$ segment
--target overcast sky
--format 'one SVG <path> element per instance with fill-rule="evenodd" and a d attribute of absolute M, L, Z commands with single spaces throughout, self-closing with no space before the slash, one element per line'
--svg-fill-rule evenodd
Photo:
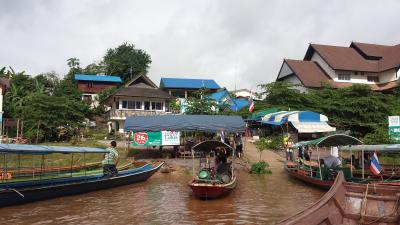
<path fill-rule="evenodd" d="M 157 85 L 161 77 L 211 78 L 230 89 L 241 88 L 256 89 L 257 84 L 274 81 L 284 58 L 302 59 L 309 43 L 315 43 L 347 46 L 353 41 L 392 45 L 400 43 L 400 1 L 345 1 L 308 1 L 226 0 L 222 1 L 212 0 L 182 0 L 178 1 L 166 0 L 155 1 L 71 0 L 38 1 L 0 0 L 0 66 L 11 66 L 18 71 L 24 70 L 29 74 L 37 74 L 54 70 L 62 77 L 69 70 L 65 60 L 72 57 L 80 58 L 82 67 L 101 59 L 108 48 L 116 47 L 124 42 L 132 43 L 150 54 L 153 61 L 148 75 Z"/>

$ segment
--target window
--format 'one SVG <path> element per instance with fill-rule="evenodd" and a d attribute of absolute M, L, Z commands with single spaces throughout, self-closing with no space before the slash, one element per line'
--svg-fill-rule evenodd
<path fill-rule="evenodd" d="M 161 102 L 152 102 L 152 110 L 163 110 L 163 103 Z"/>
<path fill-rule="evenodd" d="M 367 76 L 367 81 L 370 82 L 379 82 L 379 77 L 377 76 Z"/>
<path fill-rule="evenodd" d="M 339 74 L 338 77 L 339 80 L 350 80 L 351 78 L 350 74 Z"/>
<path fill-rule="evenodd" d="M 142 104 L 140 101 L 136 101 L 135 104 L 135 106 L 136 104 L 135 109 L 141 109 L 142 107 L 141 108 Z"/>
<path fill-rule="evenodd" d="M 144 110 L 150 110 L 150 102 L 146 101 L 144 103 Z"/>
<path fill-rule="evenodd" d="M 122 109 L 127 109 L 128 105 L 128 101 L 122 101 Z"/>
<path fill-rule="evenodd" d="M 122 109 L 141 109 L 141 102 L 139 101 L 122 101 Z"/>

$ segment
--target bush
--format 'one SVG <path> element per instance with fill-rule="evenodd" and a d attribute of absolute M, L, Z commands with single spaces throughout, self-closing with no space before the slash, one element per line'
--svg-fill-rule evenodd
<path fill-rule="evenodd" d="M 254 163 L 252 164 L 250 169 L 250 173 L 255 174 L 268 174 L 272 173 L 270 169 L 269 168 L 268 169 L 269 165 L 268 163 L 264 161 L 259 161 L 261 162 Z"/>

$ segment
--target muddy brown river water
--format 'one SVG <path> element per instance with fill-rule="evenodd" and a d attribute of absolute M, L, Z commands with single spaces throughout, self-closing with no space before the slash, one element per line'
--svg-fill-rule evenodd
<path fill-rule="evenodd" d="M 240 170 L 238 174 L 238 187 L 227 196 L 221 199 L 211 200 L 199 200 L 190 195 L 187 183 L 191 178 L 190 171 L 178 171 L 167 174 L 157 173 L 146 182 L 74 196 L 63 197 L 19 206 L 0 208 L 0 224 L 33 224 L 37 225 L 50 224 L 95 224 L 99 225 L 106 224 L 272 224 L 310 205 L 321 197 L 324 192 L 305 185 L 288 177 L 283 170 L 279 170 L 269 175 L 252 175 Z"/>

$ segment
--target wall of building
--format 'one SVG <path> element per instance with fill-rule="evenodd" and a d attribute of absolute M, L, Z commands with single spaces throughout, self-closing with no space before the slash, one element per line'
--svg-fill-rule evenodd
<path fill-rule="evenodd" d="M 299 85 L 295 87 L 295 88 L 301 92 L 307 92 L 307 88 L 303 86 L 302 82 L 299 80 L 297 76 L 293 75 L 291 76 L 286 76 L 284 79 L 284 81 L 286 81 L 296 85 Z"/>
<path fill-rule="evenodd" d="M 398 79 L 398 74 L 396 73 L 396 69 L 389 69 L 391 70 L 384 71 L 380 73 L 379 72 L 380 82 L 383 83 L 384 83 L 396 80 Z"/>
<path fill-rule="evenodd" d="M 288 63 L 284 62 L 280 71 L 278 75 L 278 79 L 279 79 L 292 74 L 293 72 L 287 64 Z"/>
<path fill-rule="evenodd" d="M 105 89 L 111 88 L 113 87 L 117 87 L 118 85 L 117 83 L 107 82 L 99 82 L 81 81 L 77 81 L 77 86 L 80 91 L 86 93 L 98 93 Z"/>
<path fill-rule="evenodd" d="M 335 72 L 326 62 L 317 52 L 314 52 L 313 56 L 312 56 L 310 61 L 312 61 L 317 62 L 326 73 L 334 80 L 338 79 L 337 78 L 337 74 Z"/>

